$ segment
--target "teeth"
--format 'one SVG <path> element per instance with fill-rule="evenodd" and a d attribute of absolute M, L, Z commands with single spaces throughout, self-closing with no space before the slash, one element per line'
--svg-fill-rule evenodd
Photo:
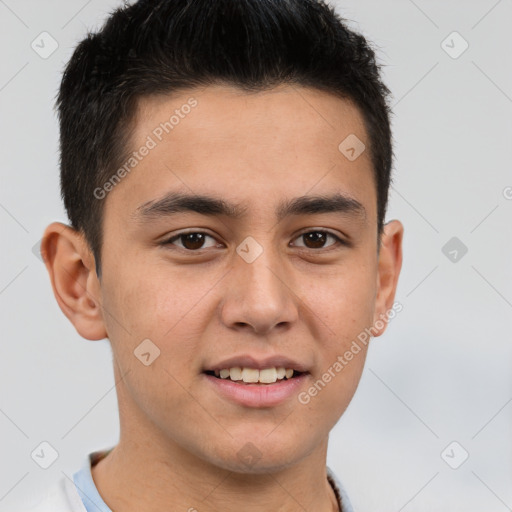
<path fill-rule="evenodd" d="M 243 377 L 242 368 L 238 367 L 233 367 L 228 370 L 230 377 L 231 380 L 238 381 L 242 380 Z"/>
<path fill-rule="evenodd" d="M 247 368 L 243 368 L 242 373 L 242 380 L 247 383 L 257 383 L 259 380 L 259 370 L 255 369 Z"/>
<path fill-rule="evenodd" d="M 275 368 L 267 368 L 269 369 L 264 369 L 259 371 L 259 381 L 263 383 L 273 383 L 277 381 L 277 372 Z"/>
<path fill-rule="evenodd" d="M 233 367 L 214 371 L 215 375 L 216 376 L 226 380 L 228 378 L 233 381 L 242 381 L 245 383 L 256 383 L 271 384 L 283 379 L 286 377 L 288 379 L 292 378 L 294 371 L 293 369 L 287 369 L 283 367 L 271 367 L 260 370 L 252 368 Z"/>

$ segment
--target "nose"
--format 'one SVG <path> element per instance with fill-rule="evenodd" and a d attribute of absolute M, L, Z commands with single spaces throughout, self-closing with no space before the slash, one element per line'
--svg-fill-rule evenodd
<path fill-rule="evenodd" d="M 226 291 L 221 307 L 221 318 L 224 325 L 231 329 L 242 330 L 249 330 L 257 334 L 266 335 L 276 328 L 285 329 L 298 320 L 298 303 L 299 299 L 294 292 L 292 280 L 285 268 L 286 266 L 281 257 L 269 248 L 264 248 L 262 254 L 255 260 L 249 263 L 236 253 L 232 270 L 227 276 Z"/>

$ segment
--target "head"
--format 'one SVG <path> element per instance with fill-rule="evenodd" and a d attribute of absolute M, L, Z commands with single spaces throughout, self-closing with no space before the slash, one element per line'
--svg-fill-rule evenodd
<path fill-rule="evenodd" d="M 42 249 L 58 302 L 79 333 L 87 339 L 109 338 L 113 349 L 122 427 L 150 431 L 160 443 L 214 464 L 239 471 L 263 471 L 296 463 L 322 444 L 354 395 L 363 369 L 368 343 L 360 334 L 381 335 L 392 308 L 401 261 L 402 226 L 397 222 L 384 223 L 392 162 L 392 147 L 386 88 L 380 78 L 374 53 L 363 37 L 350 30 L 330 6 L 315 0 L 176 0 L 142 1 L 115 11 L 101 30 L 88 36 L 77 47 L 65 71 L 58 98 L 61 138 L 61 191 L 71 225 L 51 224 L 45 234 Z M 273 404 L 255 398 L 251 405 L 226 396 L 217 388 L 215 370 L 243 364 L 248 367 L 293 366 L 299 374 L 291 396 Z M 236 454 L 251 441 L 262 457 L 256 466 L 247 467 Z"/>
<path fill-rule="evenodd" d="M 327 92 L 356 105 L 364 121 L 373 168 L 377 198 L 378 228 L 383 229 L 392 161 L 392 148 L 388 108 L 386 102 L 387 89 L 380 79 L 374 53 L 362 36 L 348 29 L 331 7 L 315 0 L 249 1 L 192 2 L 188 0 L 169 1 L 140 1 L 131 6 L 117 9 L 98 33 L 88 35 L 77 47 L 65 70 L 57 102 L 61 135 L 61 191 L 71 226 L 82 232 L 91 248 L 100 276 L 105 199 L 108 192 L 104 187 L 129 158 L 134 149 L 130 143 L 137 106 L 143 98 L 174 94 L 184 90 L 216 84 L 228 84 L 246 92 L 265 91 L 282 84 L 299 85 Z"/>

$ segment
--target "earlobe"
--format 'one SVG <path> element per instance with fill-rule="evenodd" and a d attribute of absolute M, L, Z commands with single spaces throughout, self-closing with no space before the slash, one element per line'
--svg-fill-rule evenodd
<path fill-rule="evenodd" d="M 75 327 L 78 333 L 83 337 L 90 340 L 98 340 L 107 337 L 101 307 L 101 287 L 95 271 L 94 258 L 82 234 L 62 223 L 54 222 L 46 228 L 41 244 L 41 253 L 48 271 L 55 297 L 62 311 Z"/>
<path fill-rule="evenodd" d="M 378 263 L 377 292 L 374 317 L 375 336 L 379 336 L 384 333 L 392 310 L 399 276 L 402 264 L 402 253 L 403 225 L 397 219 L 386 223 L 382 236 Z"/>

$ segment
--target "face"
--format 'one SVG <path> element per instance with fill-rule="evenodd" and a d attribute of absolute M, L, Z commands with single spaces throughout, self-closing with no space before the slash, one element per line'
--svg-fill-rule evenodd
<path fill-rule="evenodd" d="M 175 95 L 141 100 L 130 147 L 140 155 L 115 186 L 107 186 L 103 224 L 102 277 L 95 293 L 102 305 L 101 321 L 114 352 L 120 402 L 121 424 L 145 434 L 150 431 L 159 441 L 223 468 L 254 473 L 293 465 L 321 446 L 355 394 L 366 356 L 367 344 L 356 341 L 392 304 L 399 264 L 398 234 L 378 252 L 376 190 L 368 148 L 354 160 L 339 150 L 339 144 L 352 134 L 369 147 L 361 115 L 351 103 L 309 88 L 283 86 L 268 92 L 246 93 L 231 87 L 212 86 Z M 248 383 L 238 380 L 241 370 L 245 380 L 278 380 L 274 383 Z M 259 458 L 257 465 L 247 465 L 246 454 Z M 295 370 L 291 379 L 281 378 L 286 369 Z"/>

